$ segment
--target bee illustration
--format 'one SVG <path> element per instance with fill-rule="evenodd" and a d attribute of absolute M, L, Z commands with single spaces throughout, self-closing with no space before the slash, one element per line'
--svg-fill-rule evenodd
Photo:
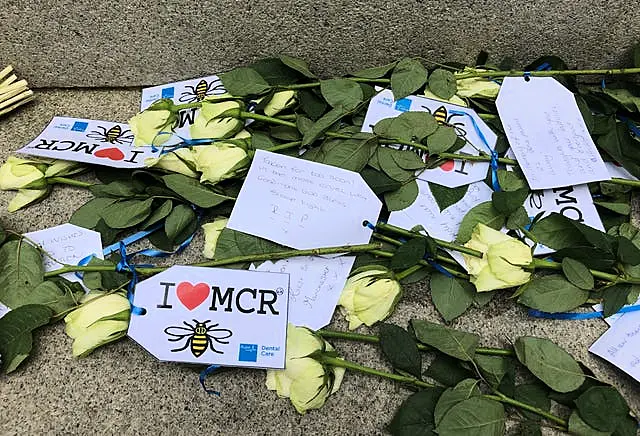
<path fill-rule="evenodd" d="M 106 142 L 112 144 L 121 144 L 130 143 L 134 138 L 134 134 L 127 135 L 131 130 L 123 130 L 119 125 L 115 125 L 108 130 L 102 126 L 97 127 L 102 130 L 100 132 L 95 130 L 86 135 L 88 138 L 100 140 L 98 141 L 102 142 Z"/>
<path fill-rule="evenodd" d="M 200 102 L 210 95 L 218 95 L 223 94 L 226 92 L 220 80 L 215 80 L 208 84 L 204 79 L 199 81 L 195 87 L 188 85 L 184 86 L 189 90 L 182 92 L 179 102 Z"/>
<path fill-rule="evenodd" d="M 167 341 L 176 342 L 188 338 L 183 347 L 170 350 L 173 352 L 183 351 L 189 347 L 194 357 L 198 358 L 209 348 L 214 352 L 220 354 L 224 353 L 215 349 L 213 341 L 223 344 L 227 344 L 230 342 L 223 340 L 232 336 L 232 332 L 227 329 L 222 329 L 216 328 L 220 324 L 206 325 L 212 321 L 208 320 L 201 322 L 193 319 L 195 326 L 185 321 L 182 322 L 188 327 L 176 326 L 167 327 L 164 331 L 167 335 L 172 337 Z"/>
<path fill-rule="evenodd" d="M 436 122 L 440 125 L 446 126 L 453 127 L 457 135 L 461 138 L 466 140 L 466 136 L 467 132 L 460 126 L 464 126 L 464 123 L 459 123 L 451 122 L 454 117 L 459 116 L 464 116 L 456 113 L 449 115 L 447 109 L 442 105 L 433 112 L 426 106 L 422 106 L 429 113 L 435 118 Z"/>

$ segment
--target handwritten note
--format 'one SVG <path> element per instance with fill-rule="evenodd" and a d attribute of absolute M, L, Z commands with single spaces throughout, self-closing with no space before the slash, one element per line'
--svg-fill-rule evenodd
<path fill-rule="evenodd" d="M 480 151 L 487 152 L 479 135 L 469 116 L 474 120 L 477 126 L 485 137 L 489 146 L 493 149 L 497 138 L 495 134 L 477 114 L 471 109 L 419 96 L 411 96 L 395 101 L 391 90 L 383 90 L 371 99 L 362 128 L 362 132 L 372 132 L 374 124 L 383 119 L 396 117 L 406 111 L 420 111 L 432 113 L 440 124 L 450 125 L 454 127 L 458 136 L 467 141 L 466 145 L 456 153 L 471 155 L 479 155 Z M 485 179 L 490 164 L 483 162 L 468 162 L 457 160 L 446 162 L 437 168 L 423 171 L 418 177 L 419 179 L 436 183 L 449 187 L 457 187 Z M 453 110 L 466 112 L 470 116 L 455 114 L 451 114 Z M 425 152 L 416 150 L 419 155 L 426 159 Z"/>
<path fill-rule="evenodd" d="M 631 376 L 638 381 L 640 381 L 640 312 L 630 312 L 619 318 L 588 350 L 613 364 Z"/>
<path fill-rule="evenodd" d="M 376 222 L 382 206 L 379 200 L 358 173 L 323 164 L 261 150 L 257 150 L 230 217 L 227 227 L 298 249 L 303 249 L 368 243 L 372 231 L 361 223 L 365 220 Z"/>
<path fill-rule="evenodd" d="M 288 273 L 290 278 L 288 322 L 298 326 L 303 326 L 317 330 L 329 324 L 349 273 L 355 260 L 353 256 L 330 258 L 304 256 L 280 260 L 274 263 L 269 261 L 263 263 L 254 270 L 269 272 Z"/>
<path fill-rule="evenodd" d="M 405 209 L 391 213 L 388 222 L 393 225 L 409 229 L 421 224 L 432 237 L 449 241 L 455 239 L 462 221 L 467 212 L 477 204 L 491 200 L 492 190 L 483 182 L 477 182 L 469 185 L 466 193 L 461 200 L 441 211 L 431 191 L 427 182 L 418 180 L 419 194 L 413 204 Z M 466 265 L 458 252 L 448 251 L 462 266 Z"/>
<path fill-rule="evenodd" d="M 518 77 L 505 77 L 496 104 L 505 132 L 530 187 L 535 190 L 554 188 L 610 179 L 609 174 L 588 131 L 572 93 L 554 79 L 549 77 L 533 77 L 528 81 Z"/>
<path fill-rule="evenodd" d="M 98 258 L 103 259 L 101 237 L 100 233 L 71 224 L 66 224 L 57 226 L 38 231 L 27 233 L 24 236 L 35 243 L 50 255 L 43 256 L 43 264 L 46 272 L 54 271 L 60 268 L 65 264 L 76 265 L 83 259 L 89 255 L 93 255 Z M 71 281 L 82 282 L 74 273 L 68 273 L 61 276 Z"/>
<path fill-rule="evenodd" d="M 93 120 L 62 117 L 54 117 L 47 127 L 31 142 L 17 151 L 19 153 L 63 160 L 80 162 L 119 168 L 137 168 L 144 167 L 144 159 L 151 157 L 156 157 L 160 154 L 160 150 L 154 151 L 149 147 L 132 147 L 134 136 L 127 124 Z"/>

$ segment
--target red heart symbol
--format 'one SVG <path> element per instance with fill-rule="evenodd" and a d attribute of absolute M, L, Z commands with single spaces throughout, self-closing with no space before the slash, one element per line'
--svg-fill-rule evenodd
<path fill-rule="evenodd" d="M 448 160 L 439 167 L 444 171 L 448 172 L 454 169 L 455 163 L 453 160 Z"/>
<path fill-rule="evenodd" d="M 205 283 L 200 283 L 193 285 L 188 282 L 183 282 L 178 284 L 176 293 L 178 298 L 185 307 L 190 310 L 194 309 L 204 302 L 208 298 L 210 291 L 209 285 Z"/>
<path fill-rule="evenodd" d="M 108 148 L 99 150 L 94 153 L 94 156 L 101 158 L 107 158 L 116 161 L 123 160 L 125 156 L 123 152 L 118 148 Z"/>

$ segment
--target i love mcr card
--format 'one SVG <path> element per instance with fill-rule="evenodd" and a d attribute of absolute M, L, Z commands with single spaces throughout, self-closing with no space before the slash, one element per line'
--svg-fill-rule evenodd
<path fill-rule="evenodd" d="M 173 266 L 165 271 L 139 283 L 136 287 L 133 305 L 142 309 L 143 314 L 132 314 L 128 334 L 134 340 L 161 361 L 168 361 L 231 366 L 284 369 L 289 288 L 289 274 L 216 268 L 181 266 Z"/>
<path fill-rule="evenodd" d="M 31 142 L 17 151 L 19 153 L 49 158 L 121 168 L 138 168 L 143 167 L 146 158 L 159 156 L 160 150 L 154 150 L 150 147 L 133 147 L 134 135 L 126 124 L 103 121 L 62 117 L 54 117 L 47 127 Z"/>

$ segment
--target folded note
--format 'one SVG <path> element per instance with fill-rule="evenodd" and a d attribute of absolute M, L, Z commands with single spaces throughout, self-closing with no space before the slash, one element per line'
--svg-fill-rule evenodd
<path fill-rule="evenodd" d="M 634 378 L 635 380 L 640 381 L 640 312 L 629 312 L 620 317 L 588 350 L 613 364 Z"/>

